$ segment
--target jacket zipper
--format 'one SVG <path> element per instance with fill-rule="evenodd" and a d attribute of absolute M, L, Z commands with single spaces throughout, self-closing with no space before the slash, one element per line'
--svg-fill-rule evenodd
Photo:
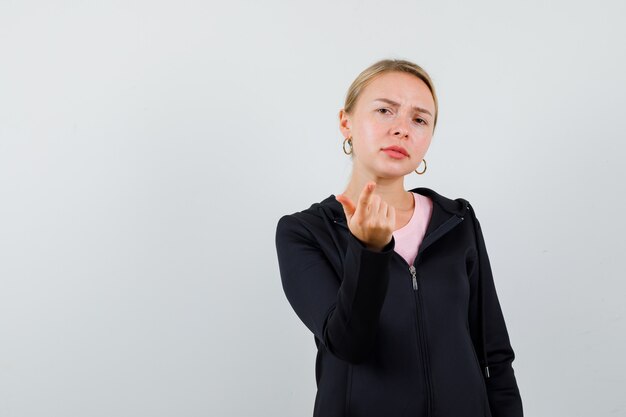
<path fill-rule="evenodd" d="M 420 291 L 417 290 L 417 279 L 415 271 L 415 267 L 411 265 L 411 270 L 413 278 L 414 298 L 417 314 L 416 320 L 417 326 L 417 334 L 418 332 L 420 354 L 425 375 L 427 398 L 427 416 L 432 416 L 432 402 L 433 404 L 432 383 L 429 362 L 428 347 L 425 338 L 425 332 L 422 318 L 423 316 L 422 303 L 420 299 Z"/>
<path fill-rule="evenodd" d="M 451 230 L 463 220 L 463 217 L 454 216 L 447 220 L 428 236 L 428 239 L 425 238 L 420 246 L 419 250 L 413 265 L 409 265 L 409 270 L 411 277 L 417 316 L 416 320 L 420 354 L 425 373 L 426 380 L 427 400 L 427 415 L 432 416 L 433 401 L 432 384 L 432 379 L 431 375 L 428 348 L 425 338 L 425 334 L 424 325 L 422 321 L 423 313 L 421 300 L 417 277 L 416 265 L 424 249 L 425 249 Z M 408 264 L 404 258 L 398 255 L 407 266 Z"/>
<path fill-rule="evenodd" d="M 414 265 L 410 265 L 409 269 L 412 276 L 413 289 L 417 291 L 418 289 L 418 287 L 416 275 L 416 269 Z"/>
<path fill-rule="evenodd" d="M 436 229 L 423 239 L 415 259 L 413 265 L 409 265 L 403 257 L 396 253 L 396 254 L 408 267 L 411 277 L 414 296 L 414 300 L 416 304 L 416 310 L 418 314 L 417 321 L 417 330 L 420 343 L 419 350 L 426 376 L 427 402 L 427 415 L 432 417 L 432 405 L 433 401 L 432 386 L 428 356 L 427 345 L 424 336 L 425 332 L 423 328 L 420 295 L 415 265 L 418 261 L 423 251 L 432 244 L 451 230 L 457 225 L 463 221 L 464 218 L 456 215 L 447 220 Z M 335 220 L 335 223 L 349 230 L 348 226 Z"/>

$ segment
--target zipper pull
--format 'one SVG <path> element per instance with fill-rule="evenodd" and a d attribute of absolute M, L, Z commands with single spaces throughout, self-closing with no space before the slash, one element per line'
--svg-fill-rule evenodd
<path fill-rule="evenodd" d="M 410 271 L 412 275 L 412 279 L 413 287 L 414 290 L 418 290 L 418 287 L 416 275 L 416 270 L 413 264 L 409 268 Z"/>

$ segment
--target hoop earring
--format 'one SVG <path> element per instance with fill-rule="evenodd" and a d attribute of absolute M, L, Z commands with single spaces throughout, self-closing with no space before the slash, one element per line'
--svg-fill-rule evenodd
<path fill-rule="evenodd" d="M 417 169 L 413 170 L 419 175 L 421 175 L 425 173 L 427 169 L 426 161 L 427 160 L 423 159 L 424 164 L 424 168 L 423 171 L 419 172 L 418 173 Z"/>
<path fill-rule="evenodd" d="M 352 153 L 353 149 L 352 144 L 352 136 L 345 138 L 342 148 L 343 148 L 343 152 L 347 155 L 353 154 Z M 345 148 L 346 142 L 349 144 L 349 152 L 346 151 L 346 146 Z"/>

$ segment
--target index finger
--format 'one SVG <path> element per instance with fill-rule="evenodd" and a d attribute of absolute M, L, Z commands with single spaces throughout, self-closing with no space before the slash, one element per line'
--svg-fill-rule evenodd
<path fill-rule="evenodd" d="M 375 189 L 376 183 L 371 181 L 366 184 L 359 197 L 358 205 L 364 209 L 365 210 L 368 206 L 370 202 L 370 199 L 373 193 L 374 187 Z"/>

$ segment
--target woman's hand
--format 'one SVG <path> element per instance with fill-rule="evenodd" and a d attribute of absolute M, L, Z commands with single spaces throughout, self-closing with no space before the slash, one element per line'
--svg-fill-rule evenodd
<path fill-rule="evenodd" d="M 342 204 L 350 232 L 370 249 L 379 251 L 391 241 L 395 223 L 395 208 L 382 200 L 380 196 L 373 193 L 376 183 L 374 182 L 368 182 L 360 194 L 358 202 L 356 206 L 346 195 L 341 194 L 335 197 Z"/>

